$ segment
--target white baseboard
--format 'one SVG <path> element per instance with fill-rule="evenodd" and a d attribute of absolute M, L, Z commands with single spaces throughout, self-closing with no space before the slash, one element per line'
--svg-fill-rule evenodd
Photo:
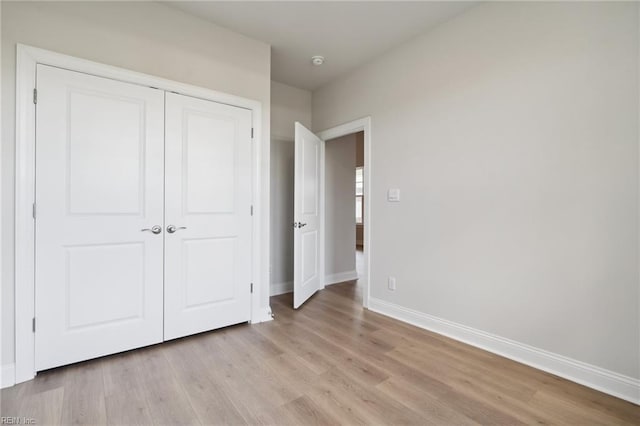
<path fill-rule="evenodd" d="M 369 309 L 373 311 L 434 332 L 508 358 L 625 400 L 640 405 L 640 380 L 534 347 L 430 315 L 371 297 L 369 301 Z"/>
<path fill-rule="evenodd" d="M 325 275 L 325 280 L 324 285 L 330 285 L 347 281 L 356 280 L 358 279 L 358 274 L 356 270 L 350 270 L 352 271 L 347 271 L 335 274 Z"/>
<path fill-rule="evenodd" d="M 4 388 L 12 386 L 16 384 L 15 377 L 15 363 L 10 364 L 2 365 L 0 381 L 0 388 Z"/>
<path fill-rule="evenodd" d="M 271 283 L 270 288 L 270 296 L 275 296 L 283 294 L 292 292 L 293 290 L 293 281 L 287 281 L 289 282 L 275 283 Z"/>

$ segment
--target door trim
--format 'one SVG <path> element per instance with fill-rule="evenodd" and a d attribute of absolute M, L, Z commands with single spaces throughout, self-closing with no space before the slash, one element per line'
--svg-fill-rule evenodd
<path fill-rule="evenodd" d="M 371 253 L 372 249 L 371 242 L 372 219 L 371 198 L 372 191 L 371 178 L 371 117 L 369 116 L 349 122 L 316 133 L 318 137 L 324 141 L 344 136 L 361 131 L 364 131 L 364 159 L 363 182 L 364 186 L 365 214 L 363 223 L 364 227 L 364 267 L 366 274 L 366 278 L 363 285 L 363 308 L 369 308 L 370 302 Z M 324 275 L 325 249 L 325 207 L 324 202 L 325 180 L 324 166 L 325 164 L 325 153 L 323 148 L 321 154 L 321 192 L 322 196 L 321 215 L 320 219 L 323 232 L 321 240 L 321 263 Z M 323 289 L 325 287 L 324 278 L 321 284 Z"/>
<path fill-rule="evenodd" d="M 242 108 L 252 110 L 252 126 L 254 130 L 252 161 L 253 207 L 252 277 L 254 291 L 251 298 L 251 324 L 271 320 L 271 310 L 269 306 L 268 270 L 261 267 L 263 257 L 268 255 L 268 239 L 263 237 L 264 222 L 268 223 L 267 212 L 261 207 L 268 206 L 268 191 L 262 191 L 263 163 L 268 165 L 269 149 L 262 146 L 262 106 L 261 102 L 170 80 L 70 56 L 17 43 L 16 78 L 16 141 L 15 222 L 14 226 L 15 236 L 14 248 L 15 252 L 15 384 L 35 378 L 35 335 L 32 330 L 32 321 L 35 316 L 35 260 L 34 255 L 35 243 L 34 222 L 32 209 L 35 198 L 35 167 L 36 111 L 33 99 L 36 82 L 36 64 L 43 64 L 114 80 L 146 86 Z"/>

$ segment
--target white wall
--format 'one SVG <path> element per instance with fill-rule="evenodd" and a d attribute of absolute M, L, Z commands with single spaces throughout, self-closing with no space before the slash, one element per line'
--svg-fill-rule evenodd
<path fill-rule="evenodd" d="M 355 178 L 356 156 L 356 134 L 351 134 L 325 142 L 325 273 L 327 283 L 340 282 L 357 277 L 355 258 Z"/>
<path fill-rule="evenodd" d="M 294 124 L 297 121 L 311 129 L 311 120 L 312 116 L 311 103 L 311 92 L 307 90 L 301 89 L 274 81 L 271 81 L 271 134 L 272 138 L 293 142 L 295 133 Z"/>
<path fill-rule="evenodd" d="M 311 92 L 276 82 L 272 82 L 271 89 L 271 217 L 271 294 L 278 294 L 292 290 L 293 280 L 293 227 L 294 161 L 294 123 L 297 121 L 309 128 L 311 127 Z"/>
<path fill-rule="evenodd" d="M 14 362 L 14 307 L 13 234 L 15 82 L 15 46 L 17 42 L 216 90 L 257 100 L 263 103 L 263 159 L 263 238 L 268 238 L 269 224 L 270 56 L 270 48 L 267 44 L 247 38 L 154 2 L 126 3 L 122 2 L 86 3 L 77 2 L 61 3 L 2 2 L 2 141 L 1 145 L 2 175 L 2 349 L 1 355 L 2 365 Z M 268 303 L 268 289 L 262 291 L 264 308 Z M 268 262 L 264 261 L 262 277 L 268 276 Z"/>
<path fill-rule="evenodd" d="M 313 121 L 316 132 L 370 114 L 372 118 L 372 235 L 371 288 L 373 299 L 497 335 L 636 379 L 640 377 L 638 153 L 638 5 L 633 3 L 553 3 L 497 2 L 480 5 L 313 93 Z M 402 190 L 400 203 L 385 202 L 386 190 L 393 186 Z M 397 291 L 387 291 L 387 276 L 397 276 Z"/>

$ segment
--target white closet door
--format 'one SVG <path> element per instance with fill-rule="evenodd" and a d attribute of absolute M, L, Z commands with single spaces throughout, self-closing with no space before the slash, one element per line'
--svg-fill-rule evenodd
<path fill-rule="evenodd" d="M 153 89 L 46 66 L 37 65 L 38 102 L 37 107 L 36 175 L 36 369 L 41 370 L 160 342 L 163 337 L 162 285 L 163 235 L 141 230 L 163 223 L 163 112 L 164 92 Z"/>
<path fill-rule="evenodd" d="M 165 221 L 168 231 L 165 235 L 165 340 L 248 321 L 250 317 L 250 303 L 252 223 L 251 218 L 252 171 L 251 166 L 251 111 L 244 109 L 167 92 L 166 99 L 166 169 L 165 194 L 166 204 Z"/>

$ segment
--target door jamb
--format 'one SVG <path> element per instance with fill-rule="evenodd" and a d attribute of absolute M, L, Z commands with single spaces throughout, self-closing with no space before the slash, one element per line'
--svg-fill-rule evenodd
<path fill-rule="evenodd" d="M 364 280 L 363 291 L 363 308 L 369 308 L 370 292 L 371 239 L 372 222 L 371 199 L 372 190 L 371 179 L 371 116 L 362 118 L 336 126 L 317 133 L 317 136 L 324 141 L 352 134 L 360 131 L 364 131 L 364 157 L 363 180 L 363 191 L 365 203 L 364 208 L 366 213 L 363 218 L 364 232 L 364 267 L 366 276 Z M 325 188 L 325 173 L 324 169 L 325 165 L 324 150 L 322 150 L 321 157 L 321 171 L 322 175 L 321 182 L 321 192 L 323 201 L 321 205 L 321 223 L 322 229 L 321 248 L 321 265 L 324 265 L 325 255 L 325 243 L 326 239 L 324 194 Z M 321 285 L 324 289 L 324 279 Z"/>
<path fill-rule="evenodd" d="M 261 302 L 264 294 L 268 302 L 268 279 L 261 267 L 263 256 L 268 254 L 269 242 L 262 237 L 266 211 L 261 208 L 268 205 L 269 193 L 262 190 L 263 156 L 268 156 L 269 150 L 262 146 L 262 104 L 258 101 L 103 64 L 17 43 L 16 74 L 16 90 L 15 225 L 15 288 L 15 384 L 35 378 L 35 334 L 32 330 L 32 321 L 35 316 L 35 226 L 32 209 L 35 201 L 35 149 L 36 123 L 34 97 L 37 64 L 42 64 L 181 94 L 251 110 L 254 135 L 252 142 L 253 200 L 254 213 L 253 217 L 252 270 L 253 292 L 251 296 L 251 324 L 272 320 L 270 305 L 263 306 Z"/>

